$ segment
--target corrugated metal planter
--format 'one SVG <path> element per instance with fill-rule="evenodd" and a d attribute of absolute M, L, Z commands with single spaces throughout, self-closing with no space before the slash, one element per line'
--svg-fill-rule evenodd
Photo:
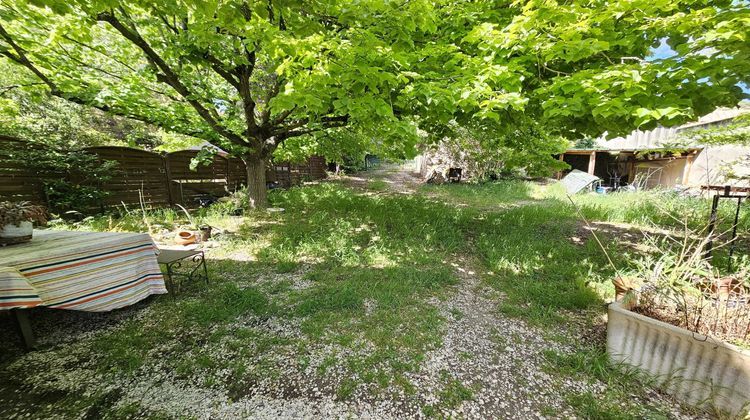
<path fill-rule="evenodd" d="M 624 309 L 619 302 L 608 305 L 607 351 L 612 362 L 631 365 L 655 377 L 668 393 L 689 404 L 698 405 L 709 403 L 720 409 L 736 415 L 744 413 L 750 408 L 750 352 L 713 339 Z"/>

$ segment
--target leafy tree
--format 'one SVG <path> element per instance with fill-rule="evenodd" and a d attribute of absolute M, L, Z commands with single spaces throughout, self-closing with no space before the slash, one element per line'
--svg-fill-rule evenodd
<path fill-rule="evenodd" d="M 709 145 L 750 145 L 750 106 L 748 106 L 748 113 L 740 115 L 731 120 L 728 124 L 705 128 L 698 128 L 686 130 L 677 138 L 677 143 L 681 145 L 694 145 L 698 144 Z"/>
<path fill-rule="evenodd" d="M 41 2 L 47 9 L 20 1 L 4 3 L 0 36 L 3 40 L 0 54 L 24 67 L 47 85 L 50 94 L 204 139 L 244 159 L 248 169 L 249 195 L 253 204 L 265 204 L 265 161 L 284 140 L 346 125 L 382 123 L 395 136 L 411 134 L 415 128 L 394 115 L 390 98 L 403 82 L 397 76 L 397 58 L 385 48 L 390 42 L 378 38 L 379 22 L 398 25 L 419 12 L 412 7 L 379 6 L 375 3 L 361 10 L 342 4 L 312 3 L 308 4 L 260 2 L 200 2 L 169 0 L 162 2 L 113 2 L 105 1 Z M 366 17 L 372 11 L 379 16 Z"/>
<path fill-rule="evenodd" d="M 82 148 L 96 146 L 125 146 L 151 150 L 180 150 L 202 143 L 197 139 L 173 134 L 140 122 L 102 112 L 93 108 L 72 103 L 63 99 L 48 96 L 42 83 L 31 77 L 25 79 L 14 74 L 18 69 L 15 65 L 0 61 L 0 134 L 31 141 L 40 146 L 47 146 L 47 150 L 61 150 L 74 151 Z"/>
<path fill-rule="evenodd" d="M 415 141 L 423 139 L 416 136 L 397 142 L 392 142 L 393 137 L 383 136 L 378 128 L 368 130 L 345 127 L 340 129 L 330 130 L 315 136 L 300 137 L 287 140 L 273 155 L 284 161 L 301 162 L 307 157 L 313 155 L 323 156 L 330 162 L 335 162 L 342 165 L 348 169 L 361 170 L 365 168 L 365 156 L 369 154 L 397 159 L 412 158 L 416 151 Z"/>
<path fill-rule="evenodd" d="M 478 117 L 512 125 L 519 114 L 531 117 L 551 131 L 572 139 L 598 136 L 606 131 L 613 136 L 627 133 L 637 127 L 648 129 L 660 124 L 670 126 L 694 119 L 720 106 L 733 106 L 746 96 L 738 85 L 750 79 L 750 33 L 747 29 L 750 13 L 747 0 L 735 1 L 626 0 L 613 2 L 596 0 L 567 2 L 532 0 L 510 3 L 489 1 L 467 2 L 450 2 L 436 9 L 438 30 L 422 48 L 418 49 L 409 77 L 413 80 L 402 97 L 425 119 L 420 126 L 436 133 L 452 118 L 462 124 Z M 655 59 L 649 57 L 651 48 L 660 45 L 664 39 L 677 52 L 674 56 Z"/>
<path fill-rule="evenodd" d="M 440 153 L 447 154 L 453 162 L 462 166 L 474 177 L 479 180 L 485 180 L 501 176 L 522 174 L 528 176 L 549 176 L 555 171 L 565 169 L 568 165 L 553 157 L 553 155 L 562 153 L 569 147 L 570 142 L 558 136 L 548 134 L 548 130 L 531 120 L 519 121 L 511 127 L 506 127 L 493 121 L 456 127 L 452 137 L 442 139 L 437 145 Z"/>
<path fill-rule="evenodd" d="M 294 0 L 163 0 L 158 2 L 103 0 L 3 0 L 0 10 L 0 54 L 46 85 L 51 95 L 144 121 L 174 132 L 201 138 L 244 159 L 248 168 L 249 195 L 254 205 L 265 204 L 265 161 L 290 138 L 296 149 L 347 150 L 347 146 L 326 146 L 325 141 L 355 142 L 363 137 L 397 150 L 407 150 L 418 140 L 417 127 L 430 132 L 432 140 L 450 136 L 456 127 L 493 122 L 508 130 L 519 120 L 532 119 L 549 132 L 572 138 L 609 132 L 614 135 L 640 127 L 678 124 L 721 106 L 734 106 L 744 95 L 736 84 L 747 81 L 750 72 L 747 1 L 627 0 L 616 1 L 593 0 L 559 3 L 554 0 L 507 1 L 401 0 L 396 1 Z M 677 55 L 645 63 L 651 48 L 666 39 Z"/>

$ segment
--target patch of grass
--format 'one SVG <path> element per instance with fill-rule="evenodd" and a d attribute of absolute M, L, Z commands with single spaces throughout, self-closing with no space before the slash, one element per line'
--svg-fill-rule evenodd
<path fill-rule="evenodd" d="M 367 188 L 374 191 L 386 191 L 388 188 L 388 184 L 386 181 L 379 179 L 372 179 L 374 180 L 369 180 L 367 184 Z"/>
<path fill-rule="evenodd" d="M 609 194 L 576 194 L 572 199 L 580 206 L 587 217 L 593 220 L 631 223 L 636 225 L 681 228 L 685 220 L 691 229 L 701 229 L 707 225 L 711 206 L 711 199 L 707 197 L 693 197 L 680 195 L 670 190 L 662 190 L 656 189 L 633 192 L 620 192 Z M 728 228 L 733 220 L 737 201 L 721 200 L 718 219 L 724 222 L 724 226 Z M 543 192 L 541 196 L 562 201 L 567 201 L 563 188 L 559 184 L 548 186 Z M 750 212 L 745 211 L 740 213 L 739 229 L 750 229 Z"/>
<path fill-rule="evenodd" d="M 543 416 L 550 417 L 554 417 L 558 414 L 558 410 L 553 407 L 547 406 L 543 406 L 540 411 Z"/>
<path fill-rule="evenodd" d="M 596 395 L 586 391 L 578 393 L 570 392 L 565 395 L 565 400 L 582 418 L 593 419 L 638 419 L 642 418 L 665 419 L 669 418 L 669 409 L 653 405 L 645 398 L 632 398 L 646 393 L 646 389 L 654 386 L 652 381 L 635 369 L 624 366 L 613 367 L 609 362 L 605 349 L 597 346 L 586 347 L 582 346 L 575 352 L 568 354 L 561 354 L 551 351 L 544 351 L 545 362 L 544 371 L 559 376 L 567 376 L 588 382 L 596 380 L 606 384 L 606 392 Z"/>
<path fill-rule="evenodd" d="M 456 279 L 447 267 L 402 267 L 380 269 L 364 268 L 321 267 L 312 272 L 309 277 L 316 285 L 300 292 L 298 297 L 297 312 L 300 316 L 314 316 L 322 313 L 339 312 L 361 312 L 365 300 L 371 300 L 378 310 L 394 310 L 414 302 L 414 298 L 439 289 L 444 286 L 455 283 Z"/>
<path fill-rule="evenodd" d="M 475 390 L 466 386 L 455 378 L 450 378 L 449 374 L 443 374 L 443 380 L 444 382 L 442 388 L 438 393 L 438 403 L 427 405 L 422 408 L 422 413 L 429 417 L 442 417 L 446 416 L 448 412 L 460 406 L 463 402 L 468 401 L 473 399 Z"/>
<path fill-rule="evenodd" d="M 452 409 L 457 407 L 465 401 L 473 399 L 473 391 L 469 388 L 465 386 L 458 380 L 451 380 L 440 393 L 439 396 L 441 403 L 447 408 Z"/>
<path fill-rule="evenodd" d="M 525 206 L 487 215 L 485 219 L 475 220 L 476 248 L 493 274 L 485 277 L 485 281 L 493 287 L 506 293 L 508 297 L 500 304 L 500 310 L 507 315 L 520 316 L 539 324 L 559 320 L 559 311 L 590 308 L 601 303 L 601 297 L 595 293 L 589 283 L 607 282 L 611 274 L 604 255 L 592 244 L 583 248 L 574 244 L 568 239 L 575 231 L 575 216 L 572 207 L 563 203 L 549 202 L 542 204 Z"/>
<path fill-rule="evenodd" d="M 342 382 L 337 389 L 336 396 L 338 400 L 348 400 L 352 395 L 356 389 L 358 384 L 355 380 L 347 379 Z"/>
<path fill-rule="evenodd" d="M 78 418 L 112 420 L 144 418 L 159 420 L 171 418 L 168 414 L 133 402 L 123 404 L 120 400 L 122 396 L 120 389 L 100 390 L 88 394 L 67 390 L 28 386 L 28 384 L 16 384 L 14 378 L 4 378 L 0 383 L 0 402 L 0 418 Z M 16 387 L 23 389 L 20 393 Z M 12 404 L 5 403 L 12 400 Z M 54 387 L 54 383 L 48 385 Z M 13 400 L 8 399 L 12 396 Z"/>
<path fill-rule="evenodd" d="M 201 326 L 206 326 L 214 324 L 227 322 L 243 314 L 269 314 L 269 303 L 265 295 L 255 288 L 249 287 L 240 289 L 236 284 L 222 284 L 212 293 L 199 300 L 187 301 L 180 309 L 183 321 Z"/>
<path fill-rule="evenodd" d="M 420 192 L 451 203 L 459 203 L 476 208 L 485 209 L 503 209 L 503 205 L 523 200 L 534 200 L 541 194 L 541 189 L 538 185 L 531 182 L 519 180 L 501 180 L 501 181 L 478 184 L 470 183 L 464 183 L 437 185 L 425 184 L 420 188 Z"/>
<path fill-rule="evenodd" d="M 228 389 L 231 399 L 245 398 L 260 379 L 280 377 L 282 369 L 271 355 L 284 353 L 303 369 L 311 364 L 310 348 L 328 345 L 348 350 L 327 355 L 314 374 L 325 379 L 333 366 L 346 368 L 348 379 L 336 384 L 336 399 L 348 399 L 363 387 L 376 394 L 394 384 L 408 395 L 416 392 L 408 374 L 419 370 L 427 351 L 440 345 L 445 321 L 430 300 L 445 297 L 457 279 L 448 263 L 459 254 L 478 259 L 485 284 L 504 293 L 497 310 L 541 326 L 566 321 L 566 311 L 598 311 L 613 274 L 593 240 L 578 245 L 570 240 L 579 227 L 576 211 L 553 187 L 543 187 L 524 181 L 503 181 L 481 185 L 424 186 L 415 197 L 384 194 L 364 195 L 337 185 L 323 184 L 270 192 L 271 205 L 286 208 L 284 213 L 249 212 L 244 225 L 234 236 L 226 235 L 221 248 L 209 251 L 210 285 L 188 285 L 176 300 L 161 296 L 150 301 L 146 315 L 131 318 L 78 344 L 89 350 L 91 361 L 71 356 L 72 364 L 91 363 L 105 376 L 133 376 L 163 368 L 192 383 Z M 577 352 L 567 355 L 546 352 L 547 371 L 555 376 L 605 382 L 609 391 L 604 398 L 584 393 L 564 396 L 580 417 L 623 418 L 662 415 L 662 409 L 644 403 L 645 384 L 640 377 L 609 368 L 603 349 L 591 349 L 574 342 Z M 620 201 L 614 196 L 576 196 L 576 200 L 590 219 L 669 225 L 669 218 L 658 216 L 651 202 L 663 196 L 637 193 Z M 142 214 L 138 212 L 92 218 L 70 228 L 105 230 L 143 231 L 152 225 L 175 226 L 188 222 L 186 215 L 166 209 Z M 473 398 L 476 390 L 445 374 L 437 403 L 423 408 L 425 415 L 439 416 Z M 102 416 L 144 416 L 142 407 L 120 406 L 105 398 L 68 405 L 72 418 L 95 405 Z M 301 326 L 302 336 L 289 339 L 259 326 L 271 318 Z M 668 198 L 671 213 L 705 211 L 705 202 Z M 228 224 L 227 208 L 220 206 L 195 212 L 192 217 Z M 521 337 L 497 332 L 492 338 L 499 352 Z M 628 258 L 612 239 L 606 245 L 624 261 Z M 385 180 L 370 181 L 370 189 L 386 190 Z M 465 314 L 453 309 L 449 316 L 459 321 Z M 50 349 L 50 360 L 54 361 L 61 349 Z M 425 194 L 449 204 L 426 200 Z M 34 370 L 57 367 L 51 362 Z"/>
<path fill-rule="evenodd" d="M 277 262 L 274 266 L 275 272 L 282 274 L 292 272 L 298 268 L 299 264 L 294 261 L 282 261 Z"/>
<path fill-rule="evenodd" d="M 449 312 L 450 312 L 453 318 L 457 320 L 461 320 L 464 316 L 463 312 L 456 308 L 451 308 Z"/>
<path fill-rule="evenodd" d="M 130 319 L 110 331 L 96 336 L 91 343 L 91 347 L 97 356 L 97 363 L 100 370 L 128 374 L 132 374 L 145 364 L 157 362 L 183 366 L 183 371 L 190 372 L 193 367 L 212 368 L 210 357 L 199 353 L 201 344 L 196 343 L 216 342 L 220 336 L 229 334 L 228 330 L 219 328 L 212 336 L 211 330 L 228 323 L 242 315 L 255 315 L 268 316 L 272 309 L 266 296 L 256 288 L 250 287 L 240 288 L 234 283 L 219 283 L 204 290 L 197 299 L 181 296 L 176 302 L 167 297 L 163 297 L 157 302 L 152 303 L 150 316 L 145 319 Z M 183 365 L 187 361 L 191 362 L 189 366 Z"/>
<path fill-rule="evenodd" d="M 338 363 L 338 359 L 335 356 L 331 355 L 327 355 L 323 361 L 318 367 L 318 372 L 322 374 L 325 374 L 330 367 L 334 366 Z"/>
<path fill-rule="evenodd" d="M 342 187 L 330 184 L 322 184 L 303 188 L 294 188 L 276 193 L 270 197 L 274 205 L 288 209 L 280 218 L 281 223 L 272 226 L 269 238 L 271 243 L 257 255 L 261 261 L 277 263 L 282 257 L 289 261 L 321 261 L 347 267 L 360 266 L 394 266 L 411 263 L 435 263 L 448 253 L 455 251 L 464 244 L 465 213 L 437 203 L 428 203 L 417 197 L 392 196 L 388 195 L 364 196 Z"/>
<path fill-rule="evenodd" d="M 612 401 L 604 401 L 598 398 L 589 392 L 582 392 L 584 393 L 566 395 L 565 401 L 576 410 L 576 414 L 585 419 L 618 420 L 627 420 L 641 418 L 629 413 L 622 411 L 622 408 L 616 403 L 612 404 Z M 662 418 L 667 419 L 668 417 L 663 417 L 649 417 L 652 418 Z"/>

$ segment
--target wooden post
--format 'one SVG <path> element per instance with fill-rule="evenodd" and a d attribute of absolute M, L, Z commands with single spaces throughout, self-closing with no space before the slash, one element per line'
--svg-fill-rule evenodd
<path fill-rule="evenodd" d="M 564 158 L 565 152 L 564 152 L 560 154 L 558 158 L 559 161 L 564 162 Z M 562 178 L 562 174 L 563 174 L 562 170 L 561 170 L 557 172 L 556 176 L 558 180 Z"/>
<path fill-rule="evenodd" d="M 686 160 L 685 165 L 683 172 L 682 179 L 682 185 L 688 185 L 689 177 L 692 166 L 694 161 L 695 156 L 692 152 L 687 156 Z"/>
<path fill-rule="evenodd" d="M 172 180 L 170 167 L 168 157 L 168 155 L 162 155 L 162 160 L 165 172 L 169 204 L 170 206 L 174 206 L 175 203 L 172 191 Z"/>
<path fill-rule="evenodd" d="M 635 178 L 635 156 L 634 154 L 628 157 L 628 184 L 632 184 L 634 182 Z"/>
<path fill-rule="evenodd" d="M 589 163 L 588 168 L 588 174 L 593 175 L 594 175 L 595 169 L 596 155 L 596 151 L 592 151 L 590 155 Z"/>
<path fill-rule="evenodd" d="M 11 311 L 16 320 L 20 336 L 27 350 L 31 350 L 36 348 L 36 344 L 32 329 L 30 323 L 28 315 L 28 310 L 24 309 L 12 309 Z"/>
<path fill-rule="evenodd" d="M 226 171 L 225 175 L 226 183 L 226 189 L 228 193 L 233 190 L 233 186 L 231 184 L 230 186 L 231 178 L 230 174 L 231 168 L 230 159 L 229 157 L 225 157 L 226 161 Z"/>

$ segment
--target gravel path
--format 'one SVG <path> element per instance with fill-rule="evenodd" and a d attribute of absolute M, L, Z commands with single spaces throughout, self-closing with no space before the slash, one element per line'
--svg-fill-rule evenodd
<path fill-rule="evenodd" d="M 564 409 L 560 396 L 561 392 L 554 378 L 542 371 L 543 350 L 566 351 L 561 345 L 544 340 L 540 331 L 528 326 L 522 321 L 500 317 L 496 306 L 504 297 L 497 292 L 481 286 L 479 276 L 465 258 L 459 258 L 453 264 L 460 281 L 452 298 L 441 304 L 441 311 L 448 321 L 446 333 L 442 347 L 430 353 L 425 365 L 424 373 L 412 379 L 419 389 L 427 391 L 425 397 L 428 402 L 436 397 L 429 391 L 439 389 L 442 372 L 449 372 L 450 376 L 474 390 L 472 398 L 447 414 L 477 418 L 542 418 L 544 410 L 555 410 L 559 416 L 567 417 L 573 414 Z M 570 382 L 565 384 L 566 388 L 585 389 L 585 384 Z"/>
<path fill-rule="evenodd" d="M 484 285 L 478 264 L 467 256 L 455 255 L 448 262 L 460 280 L 444 300 L 434 298 L 427 303 L 437 306 L 445 322 L 441 346 L 427 353 L 418 370 L 405 375 L 415 391 L 407 396 L 402 387 L 393 384 L 387 389 L 375 392 L 367 386 L 358 386 L 348 400 L 337 399 L 336 390 L 350 373 L 340 363 L 321 374 L 319 368 L 333 355 L 340 361 L 352 356 L 368 355 L 368 343 L 346 347 L 322 342 L 307 349 L 307 363 L 302 367 L 294 348 L 280 349 L 269 356 L 272 360 L 242 360 L 251 369 L 262 362 L 279 367 L 277 378 L 261 378 L 254 383 L 241 386 L 245 393 L 238 394 L 227 388 L 206 386 L 182 380 L 159 363 L 131 379 L 106 377 L 81 362 L 91 350 L 79 343 L 131 317 L 148 316 L 149 309 L 146 302 L 110 315 L 63 313 L 39 317 L 36 324 L 42 334 L 61 331 L 42 341 L 64 343 L 66 357 L 61 357 L 61 351 L 28 353 L 10 364 L 10 369 L 39 365 L 54 371 L 26 372 L 31 387 L 35 382 L 56 381 L 55 387 L 73 395 L 83 395 L 93 390 L 110 389 L 118 407 L 134 402 L 152 412 L 161 412 L 171 417 L 208 419 L 345 418 L 383 419 L 425 418 L 431 415 L 446 418 L 575 418 L 573 411 L 564 401 L 565 393 L 605 394 L 608 387 L 597 381 L 580 381 L 545 372 L 545 350 L 565 354 L 576 350 L 573 346 L 586 332 L 572 325 L 549 326 L 543 330 L 528 325 L 522 320 L 506 317 L 498 310 L 504 294 Z M 407 168 L 383 165 L 379 170 L 353 177 L 344 177 L 343 182 L 365 189 L 370 179 L 386 181 L 390 193 L 412 194 L 420 182 Z M 248 315 L 232 323 L 236 328 L 249 326 L 265 334 L 292 339 L 303 337 L 298 320 L 270 318 L 262 320 Z M 253 281 L 255 285 L 283 280 L 292 282 L 294 290 L 310 286 L 301 273 L 267 275 Z M 33 418 L 36 411 L 31 405 L 3 411 L 0 406 L 0 418 Z M 666 407 L 675 407 L 670 400 L 655 392 L 647 396 L 648 403 Z M 211 351 L 211 357 L 220 358 L 229 354 L 220 342 Z M 676 408 L 670 410 L 673 418 L 686 417 Z M 70 418 L 67 414 L 49 415 L 45 418 Z M 84 417 L 97 418 L 90 408 Z M 550 333 L 564 339 L 550 340 Z"/>
<path fill-rule="evenodd" d="M 374 180 L 384 181 L 387 184 L 389 192 L 403 194 L 414 194 L 422 181 L 418 174 L 414 173 L 411 164 L 405 164 L 401 165 L 384 163 L 375 169 L 350 175 L 341 175 L 332 179 L 337 180 L 348 186 L 363 190 L 367 190 L 369 183 Z"/>

